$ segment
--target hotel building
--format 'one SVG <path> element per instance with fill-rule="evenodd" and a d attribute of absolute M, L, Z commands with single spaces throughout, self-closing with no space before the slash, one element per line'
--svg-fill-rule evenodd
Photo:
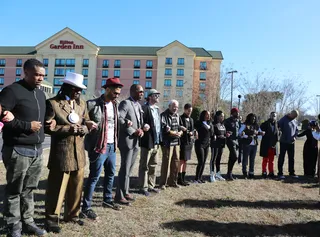
<path fill-rule="evenodd" d="M 23 63 L 30 58 L 36 58 L 44 63 L 46 70 L 45 81 L 43 88 L 46 92 L 56 94 L 60 88 L 62 79 L 68 71 L 84 74 L 84 82 L 87 86 L 85 93 L 89 96 L 99 96 L 102 91 L 101 87 L 106 83 L 106 79 L 112 77 L 119 77 L 124 86 L 122 90 L 122 98 L 129 96 L 129 89 L 132 84 L 141 84 L 147 93 L 148 89 L 155 88 L 161 92 L 160 101 L 164 109 L 170 99 L 177 99 L 182 107 L 186 103 L 195 103 L 199 98 L 204 100 L 208 92 L 208 84 L 213 83 L 219 85 L 220 81 L 220 67 L 223 57 L 221 51 L 209 51 L 202 48 L 187 47 L 178 41 L 174 41 L 163 47 L 139 47 L 117 46 L 98 46 L 69 28 L 65 28 L 37 45 L 29 47 L 19 46 L 10 47 L 0 46 L 0 89 L 14 82 L 23 78 Z M 210 86 L 210 93 L 217 94 L 220 86 L 216 86 L 214 92 Z"/>

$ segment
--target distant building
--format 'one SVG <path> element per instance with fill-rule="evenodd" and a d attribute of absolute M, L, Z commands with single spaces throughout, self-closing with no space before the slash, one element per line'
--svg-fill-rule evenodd
<path fill-rule="evenodd" d="M 43 83 L 43 91 L 50 90 L 54 95 L 58 92 L 62 83 L 60 81 L 68 71 L 80 73 L 84 75 L 85 79 L 84 83 L 87 87 L 86 95 L 98 96 L 102 91 L 101 86 L 105 84 L 107 78 L 114 77 L 119 77 L 124 86 L 122 92 L 122 96 L 128 96 L 130 86 L 135 83 L 140 84 L 145 88 L 145 96 L 147 96 L 148 89 L 155 88 L 161 92 L 161 96 L 160 100 L 164 109 L 167 105 L 167 102 L 171 99 L 177 99 L 182 106 L 185 103 L 193 103 L 199 98 L 205 99 L 209 82 L 215 79 L 214 83 L 219 84 L 220 80 L 220 67 L 223 57 L 221 51 L 209 51 L 202 48 L 187 47 L 178 41 L 175 41 L 163 47 L 98 46 L 88 40 L 69 28 L 65 28 L 34 47 L 27 47 L 17 46 L 12 47 L 4 46 L 0 46 L 0 90 L 4 87 L 14 82 L 23 78 L 23 63 L 30 58 L 36 58 L 44 63 L 46 70 L 45 80 L 53 85 Z M 219 85 L 214 90 L 210 89 L 210 93 L 217 94 L 219 90 Z"/>

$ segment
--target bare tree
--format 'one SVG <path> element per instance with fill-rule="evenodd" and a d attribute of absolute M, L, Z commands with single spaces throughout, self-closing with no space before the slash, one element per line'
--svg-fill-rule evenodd
<path fill-rule="evenodd" d="M 297 77 L 292 77 L 290 78 L 286 78 L 280 82 L 279 86 L 279 90 L 283 94 L 282 98 L 278 101 L 278 111 L 280 115 L 283 115 L 292 110 L 295 109 L 301 112 L 302 112 L 308 108 L 304 108 L 311 98 L 307 95 L 306 90 L 307 92 L 307 83 L 304 82 Z"/>

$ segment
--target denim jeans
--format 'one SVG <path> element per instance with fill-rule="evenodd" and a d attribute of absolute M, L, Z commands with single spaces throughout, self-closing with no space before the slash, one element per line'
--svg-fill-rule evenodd
<path fill-rule="evenodd" d="M 115 173 L 116 171 L 116 154 L 114 148 L 114 144 L 107 144 L 107 148 L 106 153 L 102 154 L 97 153 L 93 151 L 89 154 L 90 164 L 89 168 L 90 172 L 84 191 L 83 204 L 82 209 L 83 211 L 87 210 L 91 208 L 92 199 L 95 188 L 100 176 L 103 166 L 105 173 L 104 180 L 103 201 L 112 201 L 112 191 Z"/>
<path fill-rule="evenodd" d="M 4 219 L 7 225 L 10 226 L 18 223 L 21 221 L 25 223 L 30 223 L 34 222 L 33 218 L 34 212 L 34 196 L 33 191 L 37 188 L 39 181 L 41 173 L 43 163 L 43 159 L 42 155 L 31 157 L 24 156 L 19 154 L 11 147 L 4 146 L 2 151 L 2 155 L 4 164 L 7 171 L 6 176 L 7 184 L 5 188 L 4 209 Z"/>
<path fill-rule="evenodd" d="M 257 149 L 257 145 L 243 145 L 243 153 L 242 168 L 243 174 L 247 173 L 247 168 L 248 160 L 249 158 L 249 174 L 254 174 L 254 168 L 255 160 Z"/>

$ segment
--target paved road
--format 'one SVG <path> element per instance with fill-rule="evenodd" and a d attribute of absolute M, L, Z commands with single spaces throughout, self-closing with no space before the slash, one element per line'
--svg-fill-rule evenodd
<path fill-rule="evenodd" d="M 43 148 L 50 148 L 51 137 L 50 136 L 46 136 L 45 139 L 45 140 L 43 144 Z M 3 140 L 2 141 L 2 136 L 0 136 L 0 149 L 2 148 Z M 1 153 L 0 151 L 0 160 L 2 160 Z"/>

